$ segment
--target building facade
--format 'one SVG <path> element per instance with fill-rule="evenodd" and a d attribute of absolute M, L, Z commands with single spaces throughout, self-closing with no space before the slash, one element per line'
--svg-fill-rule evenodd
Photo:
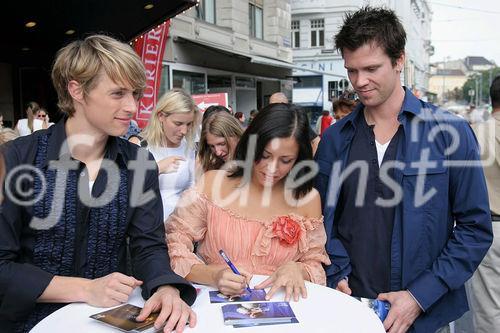
<path fill-rule="evenodd" d="M 229 103 L 234 112 L 240 111 L 247 115 L 253 109 L 260 108 L 268 103 L 269 95 L 281 90 L 291 98 L 292 88 L 292 51 L 290 45 L 290 29 L 291 13 L 290 0 L 201 0 L 197 6 L 172 19 L 170 32 L 165 51 L 162 85 L 162 91 L 174 87 L 182 88 L 193 94 L 216 93 L 224 92 L 228 94 Z"/>
<path fill-rule="evenodd" d="M 395 11 L 404 25 L 407 35 L 405 70 L 402 75 L 402 82 L 416 93 L 419 97 L 424 98 L 428 90 L 429 70 L 429 58 L 433 51 L 430 41 L 430 34 L 431 12 L 426 0 L 380 0 L 376 1 L 358 0 L 292 0 L 291 42 L 293 50 L 293 60 L 295 65 L 304 68 L 293 70 L 294 80 L 293 101 L 305 107 L 313 114 L 312 118 L 324 109 L 331 110 L 332 100 L 340 95 L 349 85 L 341 56 L 334 48 L 334 36 L 342 24 L 345 13 L 356 10 L 366 5 L 375 6 L 383 6 Z"/>
<path fill-rule="evenodd" d="M 461 95 L 463 85 L 468 81 L 468 77 L 464 71 L 460 69 L 441 69 L 437 68 L 431 76 L 429 80 L 429 92 L 436 94 L 436 100 L 432 101 L 441 105 L 445 103 L 449 100 L 454 100 L 457 98 L 453 95 Z"/>
<path fill-rule="evenodd" d="M 482 100 L 482 91 L 478 88 L 482 86 L 482 77 L 481 72 L 489 72 L 489 82 L 491 83 L 493 73 L 492 72 L 496 65 L 494 61 L 488 60 L 481 56 L 468 56 L 463 59 L 450 60 L 448 56 L 442 61 L 431 64 L 431 75 L 429 87 L 429 91 L 436 95 L 436 103 L 444 104 L 450 101 L 459 102 L 463 102 L 460 94 L 454 92 L 462 89 L 467 80 L 472 79 L 478 80 L 476 85 L 476 89 L 469 90 L 469 97 L 468 101 L 477 103 Z"/>

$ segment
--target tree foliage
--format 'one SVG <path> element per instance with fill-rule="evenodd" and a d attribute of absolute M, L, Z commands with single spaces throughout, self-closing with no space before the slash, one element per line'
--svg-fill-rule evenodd
<path fill-rule="evenodd" d="M 476 94 L 479 94 L 479 91 L 476 91 L 476 81 L 477 79 L 478 88 L 482 90 L 482 103 L 489 103 L 489 95 L 490 79 L 493 80 L 496 76 L 500 75 L 500 68 L 498 67 L 492 68 L 494 69 L 484 71 L 480 71 L 471 75 L 462 88 L 462 98 L 466 101 L 475 103 L 476 99 Z M 469 94 L 469 90 L 473 90 L 475 94 L 472 98 Z M 482 75 L 482 85 L 480 84 Z"/>

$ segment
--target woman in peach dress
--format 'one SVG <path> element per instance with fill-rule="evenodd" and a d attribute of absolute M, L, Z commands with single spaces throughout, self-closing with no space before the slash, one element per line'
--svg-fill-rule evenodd
<path fill-rule="evenodd" d="M 325 285 L 326 279 L 322 264 L 330 264 L 325 248 L 326 236 L 322 218 L 319 193 L 312 187 L 312 177 L 303 177 L 315 169 L 308 137 L 309 126 L 306 114 L 298 107 L 286 104 L 272 104 L 263 109 L 255 118 L 245 132 L 236 147 L 234 167 L 228 170 L 216 170 L 207 172 L 194 188 L 185 191 L 176 208 L 166 222 L 166 235 L 172 268 L 178 274 L 193 282 L 213 286 L 226 295 L 236 295 L 244 293 L 246 286 L 253 274 L 270 275 L 267 279 L 254 288 L 259 289 L 271 287 L 267 295 L 268 299 L 281 287 L 285 288 L 285 300 L 307 298 L 305 280 Z M 234 274 L 219 255 L 221 248 L 229 257 L 242 275 Z M 199 244 L 194 254 L 194 243 Z"/>

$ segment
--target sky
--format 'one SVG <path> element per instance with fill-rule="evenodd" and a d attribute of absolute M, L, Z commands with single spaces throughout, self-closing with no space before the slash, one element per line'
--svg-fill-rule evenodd
<path fill-rule="evenodd" d="M 489 60 L 494 60 L 498 67 L 500 64 L 500 0 L 427 0 L 432 10 L 431 36 L 432 44 L 435 49 L 435 54 L 431 58 L 431 62 L 443 61 L 447 56 L 449 60 L 453 60 L 463 58 L 467 56 L 483 56 Z"/>

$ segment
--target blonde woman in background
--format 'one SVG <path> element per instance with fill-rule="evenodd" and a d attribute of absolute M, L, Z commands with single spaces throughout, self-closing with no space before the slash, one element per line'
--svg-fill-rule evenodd
<path fill-rule="evenodd" d="M 35 114 L 40 108 L 39 104 L 35 102 L 31 101 L 31 102 L 27 103 L 25 109 L 27 118 L 19 119 L 16 125 L 16 129 L 20 136 L 25 136 L 30 134 L 37 130 L 43 129 L 43 121 L 35 118 Z"/>
<path fill-rule="evenodd" d="M 173 89 L 164 94 L 159 100 L 147 126 L 141 134 L 142 140 L 141 145 L 146 147 L 153 155 L 158 165 L 160 191 L 162 195 L 164 219 L 168 217 L 173 210 L 182 192 L 193 184 L 195 180 L 195 153 L 194 144 L 195 130 L 199 117 L 199 113 L 195 103 L 189 94 L 179 89 Z"/>
<path fill-rule="evenodd" d="M 228 161 L 232 159 L 237 144 L 243 132 L 238 120 L 228 113 L 224 112 L 217 112 L 210 115 L 203 121 L 200 139 L 198 155 L 198 162 L 202 172 L 219 169 Z"/>

